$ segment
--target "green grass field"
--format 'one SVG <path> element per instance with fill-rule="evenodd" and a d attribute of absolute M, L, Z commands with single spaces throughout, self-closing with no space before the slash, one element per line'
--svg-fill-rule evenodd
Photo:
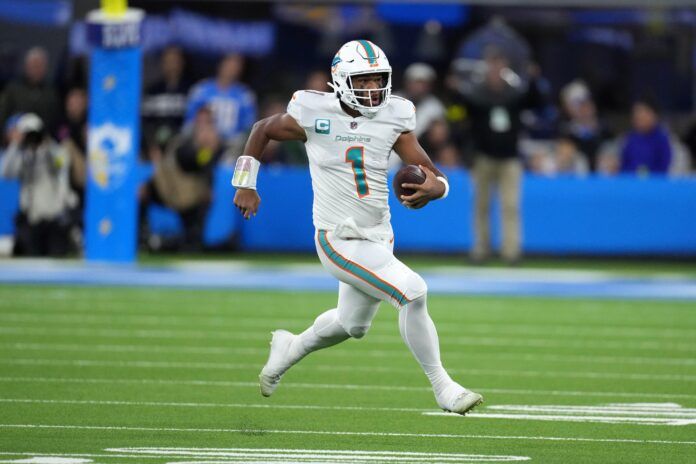
<path fill-rule="evenodd" d="M 384 303 L 367 337 L 312 354 L 289 372 L 272 398 L 260 397 L 256 377 L 266 358 L 270 331 L 278 327 L 300 332 L 321 312 L 335 305 L 335 294 L 21 286 L 0 286 L 0 462 L 47 462 L 158 463 L 327 462 L 507 462 L 518 456 L 539 463 L 696 463 L 696 312 L 693 303 L 677 302 L 430 296 L 428 305 L 440 333 L 443 362 L 457 380 L 484 395 L 485 403 L 470 416 L 426 415 L 438 411 L 424 375 L 399 337 L 396 311 Z"/>

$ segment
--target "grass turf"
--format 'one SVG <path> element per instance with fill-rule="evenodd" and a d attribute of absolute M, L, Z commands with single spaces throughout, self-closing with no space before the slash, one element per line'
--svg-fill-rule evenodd
<path fill-rule="evenodd" d="M 592 406 L 614 403 L 677 403 L 688 408 L 696 408 L 696 313 L 692 303 L 674 302 L 430 296 L 428 305 L 439 330 L 444 363 L 458 381 L 484 394 L 486 400 L 477 417 L 426 416 L 421 412 L 437 410 L 426 380 L 399 337 L 396 311 L 384 303 L 367 336 L 311 355 L 288 373 L 272 399 L 260 397 L 256 377 L 266 358 L 270 330 L 280 327 L 299 332 L 318 314 L 335 305 L 335 294 L 161 290 L 149 289 L 0 286 L 0 461 L 62 454 L 85 454 L 96 462 L 210 462 L 211 457 L 189 456 L 139 456 L 134 448 L 225 448 L 389 451 L 524 456 L 541 463 L 625 463 L 648 462 L 690 463 L 696 461 L 695 425 L 669 426 L 486 418 L 499 405 L 547 405 Z M 322 460 L 311 452 L 300 458 L 289 458 L 286 451 L 281 457 L 257 457 L 258 462 Z M 223 462 L 250 462 L 249 456 Z M 360 463 L 360 454 L 345 458 Z M 129 448 L 118 454 L 112 448 Z M 340 462 L 330 457 L 320 462 Z"/>

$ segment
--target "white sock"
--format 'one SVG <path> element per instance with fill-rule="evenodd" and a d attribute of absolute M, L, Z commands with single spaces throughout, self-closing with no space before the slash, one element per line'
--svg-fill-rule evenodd
<path fill-rule="evenodd" d="M 351 337 L 341 325 L 338 319 L 338 310 L 334 308 L 323 313 L 316 318 L 313 325 L 308 328 L 294 339 L 289 350 L 289 361 L 293 364 L 297 362 L 311 352 L 337 344 Z"/>
<path fill-rule="evenodd" d="M 401 308 L 399 315 L 399 325 L 401 336 L 412 353 L 421 366 L 432 385 L 434 391 L 437 396 L 447 387 L 453 383 L 453 381 L 443 367 L 440 358 L 438 335 L 434 324 L 427 310 L 425 295 L 412 301 Z"/>

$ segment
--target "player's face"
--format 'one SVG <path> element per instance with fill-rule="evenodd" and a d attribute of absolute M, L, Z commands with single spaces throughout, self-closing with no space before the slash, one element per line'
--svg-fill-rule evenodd
<path fill-rule="evenodd" d="M 658 119 L 657 115 L 653 109 L 646 105 L 641 103 L 637 103 L 633 105 L 632 116 L 632 122 L 635 130 L 642 133 L 646 133 L 652 131 L 658 123 Z"/>
<path fill-rule="evenodd" d="M 384 87 L 384 78 L 382 74 L 367 74 L 353 77 L 352 82 L 356 97 L 360 100 L 360 103 L 366 106 L 379 106 L 382 100 L 383 91 L 375 91 Z"/>

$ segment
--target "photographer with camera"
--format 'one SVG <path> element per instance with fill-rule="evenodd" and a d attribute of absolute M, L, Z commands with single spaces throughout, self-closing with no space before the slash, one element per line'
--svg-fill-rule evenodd
<path fill-rule="evenodd" d="M 43 121 L 36 114 L 30 113 L 18 117 L 15 128 L 10 132 L 10 143 L 0 162 L 0 177 L 13 178 L 20 180 L 20 206 L 16 221 L 14 254 L 29 256 L 59 256 L 67 254 L 70 249 L 70 208 L 75 206 L 76 198 L 69 185 L 69 159 L 66 153 L 47 133 Z"/>

